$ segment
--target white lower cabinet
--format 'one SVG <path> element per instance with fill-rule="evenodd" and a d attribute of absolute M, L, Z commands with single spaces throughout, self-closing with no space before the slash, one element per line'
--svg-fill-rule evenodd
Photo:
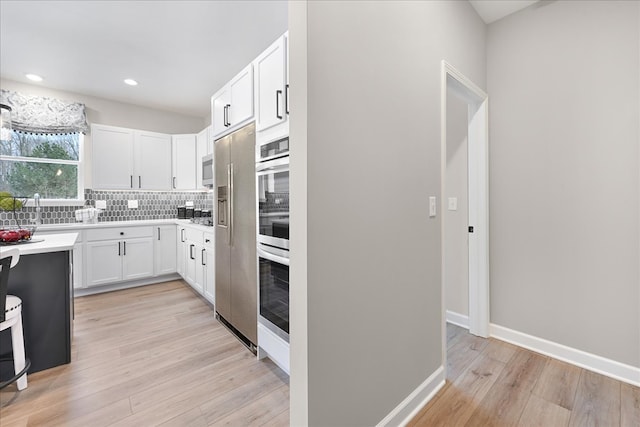
<path fill-rule="evenodd" d="M 176 225 L 162 225 L 162 226 L 153 227 L 155 231 L 154 242 L 155 263 L 154 276 L 174 273 L 177 271 L 177 244 Z"/>
<path fill-rule="evenodd" d="M 108 228 L 87 230 L 86 239 L 86 286 L 90 287 L 130 280 L 135 280 L 154 276 L 154 251 L 152 235 L 152 227 L 124 227 L 122 228 Z"/>
<path fill-rule="evenodd" d="M 215 300 L 215 278 L 214 237 L 213 233 L 203 231 L 201 227 L 193 227 L 185 226 L 183 227 L 178 227 L 177 257 L 179 267 L 181 262 L 183 263 L 183 268 L 178 267 L 178 271 L 185 281 L 195 290 L 206 298 L 210 303 L 214 304 Z"/>

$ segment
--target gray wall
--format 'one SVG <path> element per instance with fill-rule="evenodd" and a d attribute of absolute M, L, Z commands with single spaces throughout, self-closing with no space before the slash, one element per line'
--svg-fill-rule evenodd
<path fill-rule="evenodd" d="M 469 224 L 468 215 L 468 104 L 449 91 L 447 95 L 447 144 L 445 182 L 445 192 L 442 204 L 442 212 L 444 216 L 444 269 L 445 309 L 463 315 L 468 315 L 469 301 L 469 286 L 468 228 Z M 448 208 L 448 197 L 457 197 L 457 210 L 451 212 Z"/>
<path fill-rule="evenodd" d="M 370 426 L 376 424 L 442 365 L 442 316 L 440 218 L 428 219 L 428 195 L 440 195 L 440 62 L 444 58 L 484 88 L 485 80 L 485 26 L 467 2 L 361 2 L 308 2 L 306 14 L 296 14 L 294 1 L 291 5 L 296 21 L 290 24 L 291 39 L 298 30 L 308 37 L 306 49 L 291 49 L 291 95 L 305 80 L 295 76 L 307 60 L 306 134 L 299 140 L 299 120 L 292 111 L 292 183 L 306 177 L 306 195 L 296 194 L 292 185 L 292 231 L 306 220 L 307 242 L 292 241 L 292 265 L 299 259 L 298 250 L 307 252 L 306 272 L 297 271 L 291 281 L 306 289 L 306 313 L 292 311 L 292 325 L 306 321 L 306 331 L 292 330 L 292 425 L 333 426 Z M 306 172 L 293 165 L 301 155 L 306 157 Z M 298 361 L 298 352 L 308 352 L 307 363 Z M 292 290 L 293 301 L 304 293 Z M 307 332 L 304 339 L 294 335 Z M 296 396 L 306 396 L 306 403 Z M 298 217 L 306 211 L 306 219 Z"/>
<path fill-rule="evenodd" d="M 491 321 L 496 324 L 634 366 L 640 366 L 639 313 L 639 168 L 639 3 L 606 1 L 558 1 L 539 4 L 489 25 L 487 37 L 487 83 L 490 100 Z"/>
<path fill-rule="evenodd" d="M 89 124 L 95 123 L 165 133 L 171 134 L 192 133 L 197 133 L 207 126 L 207 122 L 205 118 L 181 115 L 175 113 L 151 109 L 130 104 L 122 103 L 105 99 L 47 88 L 40 85 L 27 84 L 11 80 L 1 79 L 0 86 L 4 89 L 16 91 L 28 94 L 56 98 L 73 102 L 85 103 L 85 110 Z M 92 184 L 91 153 L 91 134 L 89 131 L 85 137 L 85 187 L 90 189 Z"/>

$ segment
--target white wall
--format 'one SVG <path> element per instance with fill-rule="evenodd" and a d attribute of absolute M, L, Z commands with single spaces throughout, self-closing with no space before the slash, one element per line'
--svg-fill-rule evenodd
<path fill-rule="evenodd" d="M 496 324 L 636 367 L 640 367 L 639 205 L 639 83 L 640 3 L 608 1 L 558 1 L 541 3 L 489 25 L 487 37 L 487 83 L 490 99 L 491 321 Z"/>
<path fill-rule="evenodd" d="M 1 79 L 0 84 L 1 89 L 11 90 L 27 94 L 56 98 L 73 102 L 84 103 L 88 124 L 94 123 L 124 127 L 171 134 L 196 133 L 208 125 L 205 118 L 181 115 L 175 113 L 151 109 L 138 106 L 80 94 L 52 89 L 39 85 L 27 84 L 11 80 Z M 91 135 L 90 130 L 85 137 L 85 187 L 90 189 L 92 184 L 91 153 Z"/>
<path fill-rule="evenodd" d="M 468 228 L 469 224 L 468 211 L 468 104 L 448 91 L 447 98 L 447 150 L 445 180 L 445 193 L 442 203 L 442 212 L 445 218 L 444 245 L 445 308 L 449 311 L 468 316 L 469 312 L 469 263 Z M 457 210 L 451 212 L 448 208 L 448 197 L 457 197 Z"/>
<path fill-rule="evenodd" d="M 377 424 L 443 364 L 440 217 L 428 219 L 428 195 L 440 195 L 440 62 L 444 58 L 484 88 L 485 78 L 484 25 L 467 2 L 388 2 L 382 1 L 306 2 L 306 10 L 295 1 L 290 3 L 291 71 L 292 105 L 291 124 L 292 236 L 305 225 L 306 241 L 294 236 L 291 246 L 292 272 L 292 288 L 291 337 L 291 425 L 334 426 L 369 426 Z M 306 47 L 294 46 L 297 33 L 307 36 Z M 306 117 L 295 116 L 296 103 L 305 103 Z M 307 91 L 305 99 L 295 93 L 298 87 Z M 297 264 L 303 254 L 305 266 Z"/>

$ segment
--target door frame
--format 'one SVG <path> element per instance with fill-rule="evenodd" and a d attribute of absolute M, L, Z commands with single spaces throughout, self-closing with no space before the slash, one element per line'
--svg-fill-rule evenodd
<path fill-rule="evenodd" d="M 489 336 L 489 294 L 490 286 L 489 263 L 489 196 L 488 153 L 488 95 L 464 75 L 443 59 L 441 65 L 441 196 L 445 201 L 447 148 L 447 93 L 453 93 L 468 104 L 468 171 L 469 225 L 474 227 L 474 232 L 469 234 L 469 332 L 485 338 Z M 446 342 L 445 253 L 444 248 L 445 236 L 445 220 L 444 215 L 441 222 L 442 314 L 443 340 L 443 360 L 446 360 Z"/>

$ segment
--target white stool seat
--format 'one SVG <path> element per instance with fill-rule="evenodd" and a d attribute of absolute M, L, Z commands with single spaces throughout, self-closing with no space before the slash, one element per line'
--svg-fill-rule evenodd
<path fill-rule="evenodd" d="M 5 322 L 21 314 L 21 310 L 22 302 L 20 298 L 12 295 L 7 295 L 6 299 L 5 318 Z"/>
<path fill-rule="evenodd" d="M 17 264 L 21 254 L 17 248 L 3 249 L 0 253 L 0 293 L 4 299 L 5 306 L 4 313 L 0 312 L 3 316 L 4 320 L 0 324 L 0 331 L 11 328 L 11 335 L 13 355 L 13 360 L 15 376 L 1 383 L 3 388 L 13 381 L 17 380 L 17 386 L 18 390 L 24 390 L 27 386 L 27 376 L 26 372 L 29 368 L 30 364 L 25 356 L 25 349 L 22 320 L 22 301 L 19 297 L 7 294 L 9 270 Z"/>

